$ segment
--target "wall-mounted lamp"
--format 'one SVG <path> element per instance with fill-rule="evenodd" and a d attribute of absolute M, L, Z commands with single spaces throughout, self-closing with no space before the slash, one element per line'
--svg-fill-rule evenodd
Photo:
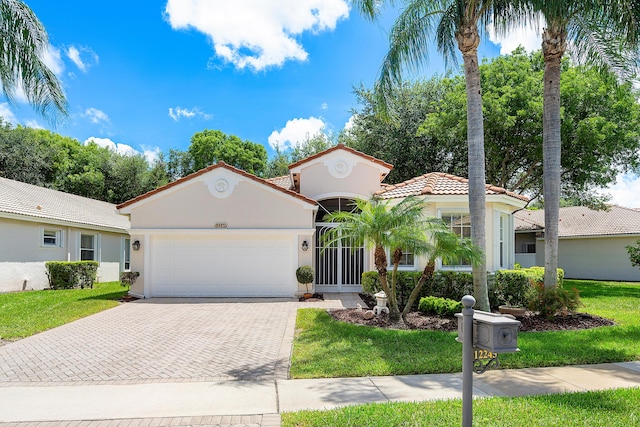
<path fill-rule="evenodd" d="M 132 247 L 134 251 L 138 251 L 140 249 L 141 245 L 139 240 L 136 240 L 132 243 Z"/>
<path fill-rule="evenodd" d="M 307 251 L 309 249 L 309 245 L 307 241 L 305 239 L 302 243 L 302 247 L 301 245 L 303 251 Z"/>

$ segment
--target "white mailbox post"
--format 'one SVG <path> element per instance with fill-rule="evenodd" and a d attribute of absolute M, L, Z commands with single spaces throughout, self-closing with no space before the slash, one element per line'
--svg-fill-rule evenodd
<path fill-rule="evenodd" d="M 493 364 L 497 366 L 498 362 L 497 358 L 499 353 L 518 352 L 517 341 L 519 327 L 521 322 L 510 316 L 481 311 L 475 311 L 473 307 L 476 301 L 472 296 L 467 295 L 462 298 L 463 310 L 455 315 L 458 319 L 458 337 L 455 339 L 463 344 L 463 414 L 462 427 L 472 427 L 472 408 L 473 372 L 483 373 Z"/>

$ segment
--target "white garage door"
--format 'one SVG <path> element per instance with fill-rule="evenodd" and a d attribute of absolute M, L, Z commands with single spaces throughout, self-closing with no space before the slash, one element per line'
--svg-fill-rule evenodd
<path fill-rule="evenodd" d="M 151 296 L 159 297 L 180 296 L 226 297 L 235 296 L 293 296 L 296 288 L 292 236 L 280 237 L 274 236 L 250 237 L 246 236 L 204 237 L 162 237 L 154 236 L 152 246 L 151 259 L 152 271 Z"/>

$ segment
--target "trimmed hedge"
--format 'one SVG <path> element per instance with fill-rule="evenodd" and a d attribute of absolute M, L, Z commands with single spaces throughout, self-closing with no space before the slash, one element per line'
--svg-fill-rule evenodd
<path fill-rule="evenodd" d="M 488 273 L 489 301 L 491 309 L 495 310 L 501 305 L 508 304 L 515 306 L 527 307 L 531 299 L 535 297 L 533 286 L 543 282 L 544 272 L 544 267 L 532 267 L 518 270 L 501 270 L 495 273 Z M 460 301 L 465 294 L 473 295 L 473 281 L 471 273 L 467 272 L 445 271 L 437 271 L 431 279 L 425 283 L 417 300 L 429 296 L 440 297 Z M 403 307 L 421 275 L 422 271 L 398 271 L 397 276 L 397 294 L 399 307 Z M 362 274 L 362 282 L 363 292 L 373 294 L 381 290 L 377 271 L 369 271 Z M 558 286 L 561 287 L 564 279 L 564 273 L 563 269 L 558 269 Z M 388 282 L 391 283 L 391 272 L 388 272 Z"/>
<path fill-rule="evenodd" d="M 419 311 L 426 314 L 448 316 L 452 316 L 456 313 L 460 313 L 464 305 L 459 301 L 437 297 L 429 296 L 427 297 L 421 298 L 418 307 Z"/>
<path fill-rule="evenodd" d="M 94 261 L 81 261 L 69 262 L 51 261 L 45 263 L 50 289 L 92 288 L 97 276 L 98 262 Z"/>

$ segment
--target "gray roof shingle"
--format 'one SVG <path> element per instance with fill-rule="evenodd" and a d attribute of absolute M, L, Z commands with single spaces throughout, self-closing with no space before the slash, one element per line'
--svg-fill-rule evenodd
<path fill-rule="evenodd" d="M 42 218 L 43 222 L 47 220 L 54 220 L 92 227 L 104 227 L 126 231 L 130 226 L 129 218 L 118 213 L 114 204 L 79 196 L 4 178 L 0 178 L 0 213 L 20 215 L 36 218 Z"/>
<path fill-rule="evenodd" d="M 598 211 L 582 206 L 560 208 L 559 237 L 603 236 L 608 235 L 633 235 L 640 234 L 640 211 L 633 209 L 612 205 L 609 211 Z M 516 231 L 531 231 L 544 229 L 544 210 L 522 210 L 514 214 Z"/>

